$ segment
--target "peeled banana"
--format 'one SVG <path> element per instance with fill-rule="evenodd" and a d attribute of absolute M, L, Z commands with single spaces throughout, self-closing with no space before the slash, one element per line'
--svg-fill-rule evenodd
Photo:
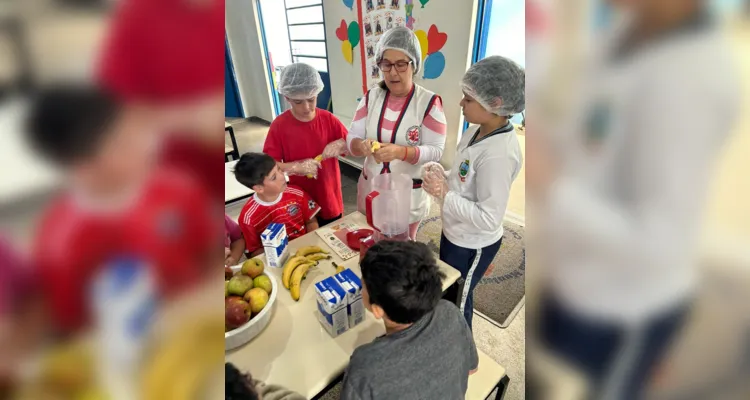
<path fill-rule="evenodd" d="M 323 259 L 330 259 L 331 257 L 330 255 L 323 253 L 317 253 L 305 256 L 306 259 L 310 261 L 316 262 Z"/>
<path fill-rule="evenodd" d="M 305 246 L 307 247 L 300 248 L 295 254 L 295 256 L 300 256 L 304 257 L 311 254 L 317 253 L 321 253 L 328 254 L 329 252 L 325 250 L 318 246 Z"/>
<path fill-rule="evenodd" d="M 295 269 L 301 264 L 305 262 L 310 262 L 303 256 L 296 255 L 287 261 L 283 267 L 282 274 L 282 282 L 285 288 L 289 290 L 290 284 L 290 279 Z"/>
<path fill-rule="evenodd" d="M 374 152 L 380 149 L 381 148 L 381 144 L 380 143 L 376 141 L 377 142 L 373 142 L 371 147 L 371 151 Z"/>
<path fill-rule="evenodd" d="M 300 297 L 300 290 L 301 282 L 304 278 L 310 267 L 316 264 L 308 262 L 300 265 L 295 269 L 293 274 L 291 278 L 290 286 L 290 290 L 292 298 L 296 301 L 298 301 Z"/>
<path fill-rule="evenodd" d="M 342 266 L 337 264 L 334 262 L 332 262 L 333 266 L 336 267 L 336 272 L 337 274 L 340 273 L 346 269 L 346 268 Z"/>
<path fill-rule="evenodd" d="M 317 156 L 313 159 L 319 162 L 321 162 L 323 158 L 322 154 Z M 307 177 L 308 178 L 312 179 L 313 177 L 313 175 L 308 174 Z"/>

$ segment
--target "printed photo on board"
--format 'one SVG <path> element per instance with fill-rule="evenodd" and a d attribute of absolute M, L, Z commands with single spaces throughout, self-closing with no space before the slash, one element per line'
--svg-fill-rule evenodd
<path fill-rule="evenodd" d="M 370 24 L 370 19 L 369 15 L 363 18 L 363 22 L 365 34 L 366 38 L 367 37 L 372 35 L 372 28 Z"/>
<path fill-rule="evenodd" d="M 393 28 L 393 12 L 387 12 L 386 15 L 386 30 L 389 30 Z"/>
<path fill-rule="evenodd" d="M 381 19 L 380 15 L 376 15 L 378 16 L 375 16 L 375 24 L 376 26 L 375 31 L 375 35 L 378 36 L 382 35 L 383 33 L 383 31 L 381 23 Z"/>
<path fill-rule="evenodd" d="M 391 0 L 390 7 L 391 9 L 398 10 L 400 9 L 400 0 Z"/>

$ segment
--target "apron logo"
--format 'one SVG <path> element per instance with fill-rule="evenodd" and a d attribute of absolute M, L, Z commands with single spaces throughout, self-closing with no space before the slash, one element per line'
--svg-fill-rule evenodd
<path fill-rule="evenodd" d="M 459 177 L 461 181 L 461 182 L 465 182 L 469 171 L 469 165 L 470 161 L 467 159 L 462 162 L 459 167 L 458 172 Z"/>
<path fill-rule="evenodd" d="M 291 203 L 287 208 L 288 214 L 293 217 L 297 215 L 298 214 L 300 210 L 297 204 L 295 203 Z"/>
<path fill-rule="evenodd" d="M 410 145 L 415 146 L 413 145 L 418 145 L 420 141 L 420 134 L 421 128 L 417 125 L 410 127 L 406 132 L 406 142 Z"/>

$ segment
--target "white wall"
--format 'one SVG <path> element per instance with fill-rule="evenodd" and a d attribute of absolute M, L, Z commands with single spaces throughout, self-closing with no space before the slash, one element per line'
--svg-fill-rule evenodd
<path fill-rule="evenodd" d="M 448 39 L 442 51 L 446 59 L 445 70 L 439 78 L 430 80 L 416 79 L 416 83 L 442 96 L 447 122 L 447 138 L 442 163 L 447 167 L 452 166 L 457 142 L 463 122 L 459 101 L 462 97 L 459 82 L 469 65 L 473 44 L 477 4 L 475 0 L 432 0 L 422 9 L 419 1 L 414 1 L 415 30 L 427 31 L 433 23 L 440 31 L 448 34 Z M 350 124 L 358 103 L 356 99 L 362 96 L 361 58 L 358 46 L 355 50 L 353 66 L 346 62 L 341 53 L 341 42 L 337 39 L 335 31 L 343 18 L 348 23 L 357 19 L 357 9 L 359 0 L 354 0 L 355 6 L 352 11 L 344 5 L 342 1 L 325 1 L 325 14 L 327 46 L 334 112 L 346 125 Z M 364 32 L 359 35 L 364 39 Z"/>
<path fill-rule="evenodd" d="M 257 0 L 226 0 L 225 22 L 227 38 L 234 65 L 235 74 L 245 117 L 258 117 L 271 122 L 274 118 L 273 105 L 270 92 L 270 85 L 266 65 L 266 58 L 263 49 L 257 10 Z"/>

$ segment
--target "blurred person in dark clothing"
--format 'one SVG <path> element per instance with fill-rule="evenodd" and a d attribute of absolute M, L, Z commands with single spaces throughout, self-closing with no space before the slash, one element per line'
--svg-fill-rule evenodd
<path fill-rule="evenodd" d="M 94 275 L 112 258 L 127 255 L 140 258 L 152 268 L 160 295 L 169 296 L 185 290 L 198 281 L 207 266 L 218 265 L 220 229 L 217 218 L 210 214 L 209 200 L 194 181 L 181 172 L 154 167 L 156 156 L 156 136 L 150 131 L 151 121 L 137 109 L 121 107 L 115 98 L 95 88 L 66 85 L 60 85 L 43 90 L 34 96 L 27 124 L 27 137 L 40 156 L 64 170 L 68 188 L 57 196 L 43 214 L 36 236 L 32 259 L 38 274 L 35 284 L 38 294 L 43 295 L 51 315 L 51 321 L 57 332 L 71 333 L 88 326 L 90 310 L 87 300 Z M 210 259 L 212 255 L 217 256 L 213 265 Z"/>
<path fill-rule="evenodd" d="M 98 82 L 125 101 L 126 106 L 143 107 L 154 113 L 149 117 L 163 125 L 159 132 L 166 135 L 159 159 L 165 165 L 177 167 L 197 178 L 217 205 L 224 192 L 224 168 L 219 156 L 224 150 L 224 7 L 224 0 L 121 0 L 114 14 L 97 74 Z"/>
<path fill-rule="evenodd" d="M 241 373 L 233 363 L 225 363 L 225 400 L 304 400 L 305 398 L 297 393 L 284 388 L 278 385 L 268 385 L 258 380 L 253 379 L 249 373 Z"/>
<path fill-rule="evenodd" d="M 685 323 L 698 283 L 699 261 L 696 253 L 705 198 L 716 160 L 737 115 L 736 74 L 730 52 L 708 12 L 708 0 L 633 0 L 609 2 L 621 13 L 612 39 L 582 73 L 587 81 L 573 94 L 582 95 L 582 109 L 574 111 L 573 123 L 548 133 L 553 144 L 540 142 L 529 133 L 527 188 L 531 202 L 540 201 L 539 228 L 544 234 L 545 286 L 539 323 L 542 344 L 580 370 L 592 381 L 593 398 L 620 399 L 641 399 L 656 367 Z"/>

